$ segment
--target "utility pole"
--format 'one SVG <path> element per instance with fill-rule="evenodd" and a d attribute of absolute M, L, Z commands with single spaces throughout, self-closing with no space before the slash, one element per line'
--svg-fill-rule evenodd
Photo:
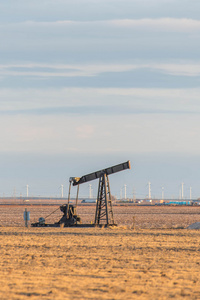
<path fill-rule="evenodd" d="M 192 187 L 190 187 L 190 201 L 192 198 Z"/>
<path fill-rule="evenodd" d="M 63 198 L 63 184 L 61 184 L 61 198 Z"/>
<path fill-rule="evenodd" d="M 152 183 L 148 182 L 149 190 L 149 200 L 151 200 L 151 184 Z"/>

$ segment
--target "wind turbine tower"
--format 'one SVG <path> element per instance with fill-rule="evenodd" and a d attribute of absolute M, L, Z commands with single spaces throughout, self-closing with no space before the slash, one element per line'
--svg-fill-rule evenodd
<path fill-rule="evenodd" d="M 149 190 L 149 200 L 151 200 L 151 182 L 148 182 Z"/>
<path fill-rule="evenodd" d="M 184 188 L 184 183 L 182 181 L 181 188 L 181 197 L 182 201 L 184 197 L 184 191 L 183 186 Z"/>
<path fill-rule="evenodd" d="M 120 200 L 122 200 L 122 187 L 120 190 Z"/>
<path fill-rule="evenodd" d="M 133 189 L 133 199 L 134 203 L 136 199 L 135 191 L 134 187 Z"/>
<path fill-rule="evenodd" d="M 89 184 L 89 197 L 91 200 L 92 196 L 92 186 L 93 185 Z"/>
<path fill-rule="evenodd" d="M 27 183 L 26 187 L 27 195 L 27 199 L 29 195 L 29 185 Z"/>
<path fill-rule="evenodd" d="M 126 189 L 127 185 L 125 183 L 124 186 L 124 197 L 126 201 Z"/>
<path fill-rule="evenodd" d="M 162 200 L 164 200 L 164 187 L 162 187 Z"/>
<path fill-rule="evenodd" d="M 61 184 L 61 198 L 63 198 L 63 184 Z"/>

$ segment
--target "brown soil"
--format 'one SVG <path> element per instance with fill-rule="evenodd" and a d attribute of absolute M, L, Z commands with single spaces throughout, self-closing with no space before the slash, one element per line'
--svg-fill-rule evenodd
<path fill-rule="evenodd" d="M 123 225 L 132 226 L 134 221 L 135 227 L 140 229 L 151 228 L 185 228 L 191 224 L 200 221 L 200 206 L 193 207 L 187 206 L 178 207 L 164 206 L 114 206 L 113 209 L 115 222 L 119 225 Z M 23 215 L 24 209 L 25 211 L 25 206 L 18 206 L 10 205 L 6 206 L 0 205 L 0 225 L 5 226 L 24 226 Z M 30 210 L 31 222 L 37 222 L 39 217 L 45 217 L 47 223 L 52 223 L 56 222 L 61 218 L 62 214 L 59 209 L 59 206 L 31 206 L 32 205 L 26 207 L 29 212 Z M 78 208 L 78 213 L 81 217 L 83 223 L 89 223 L 94 222 L 95 210 L 95 206 L 87 206 L 79 205 Z M 58 210 L 47 218 L 46 217 L 54 211 L 57 209 Z"/>
<path fill-rule="evenodd" d="M 105 228 L 24 228 L 23 213 L 25 207 L 17 206 L 1 206 L 0 235 L 0 282 L 1 286 L 0 293 L 0 299 L 117 299 L 200 299 L 200 242 L 200 230 L 193 230 L 179 229 L 199 220 L 200 207 L 114 207 L 116 221 L 119 227 Z M 41 216 L 45 216 L 53 211 L 57 207 L 37 207 L 31 206 L 27 208 L 31 213 L 31 221 L 36 221 Z M 94 218 L 95 207 L 79 206 L 79 212 L 84 222 L 90 223 Z M 57 221 L 62 214 L 58 211 L 48 218 L 49 222 Z M 135 217 L 135 229 L 133 229 L 133 217 Z"/>
<path fill-rule="evenodd" d="M 155 229 L 132 230 L 120 227 L 99 229 L 100 228 L 41 228 L 1 227 L 0 232 L 1 255 L 0 266 L 0 299 L 133 299 L 200 299 L 200 277 L 199 272 L 200 266 L 199 253 L 200 249 L 199 244 L 200 231 L 166 229 L 159 230 Z"/>

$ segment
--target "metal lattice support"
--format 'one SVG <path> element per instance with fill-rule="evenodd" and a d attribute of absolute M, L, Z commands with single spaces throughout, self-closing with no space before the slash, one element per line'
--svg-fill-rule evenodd
<path fill-rule="evenodd" d="M 95 225 L 99 225 L 103 220 L 106 225 L 114 225 L 114 220 L 112 208 L 112 203 L 108 175 L 104 173 L 99 179 L 99 184 L 98 191 L 96 208 L 95 221 Z"/>

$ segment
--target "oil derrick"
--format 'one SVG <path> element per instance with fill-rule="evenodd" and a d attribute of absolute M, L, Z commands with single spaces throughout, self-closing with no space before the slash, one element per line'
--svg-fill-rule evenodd
<path fill-rule="evenodd" d="M 112 203 L 111 196 L 110 187 L 108 175 L 114 174 L 114 173 L 128 169 L 130 169 L 130 161 L 127 161 L 127 162 L 117 165 L 98 171 L 85 175 L 79 178 L 80 177 L 71 177 L 70 180 L 69 194 L 70 194 L 71 184 L 72 182 L 75 187 L 77 184 L 78 188 L 80 184 L 85 183 L 92 180 L 99 179 L 98 191 L 97 198 L 96 208 L 95 219 L 95 225 L 105 224 L 106 225 L 115 225 L 112 207 Z M 78 195 L 77 198 L 78 200 Z"/>
<path fill-rule="evenodd" d="M 99 184 L 97 198 L 96 208 L 95 221 L 95 225 L 98 225 L 102 222 L 100 221 L 105 221 L 107 225 L 114 225 L 114 219 L 113 215 L 112 204 L 110 188 L 109 180 L 108 175 L 104 173 L 100 178 L 99 180 Z"/>
<path fill-rule="evenodd" d="M 45 218 L 41 217 L 38 222 L 32 223 L 31 226 L 36 227 L 60 227 L 61 225 L 65 227 L 76 226 L 84 226 L 84 224 L 80 224 L 81 220 L 76 211 L 78 203 L 79 185 L 99 178 L 99 183 L 98 190 L 96 206 L 95 220 L 94 224 L 97 226 L 104 225 L 108 226 L 111 225 L 115 225 L 114 220 L 112 206 L 112 202 L 108 175 L 110 175 L 123 170 L 130 169 L 130 161 L 98 171 L 85 175 L 81 177 L 70 177 L 69 182 L 68 203 L 59 207 L 53 212 L 46 217 L 47 218 L 54 213 L 59 209 L 63 212 L 62 218 L 57 222 L 53 224 L 45 224 Z M 76 202 L 75 206 L 70 204 L 70 199 L 71 187 L 73 183 L 73 186 L 77 186 Z"/>

